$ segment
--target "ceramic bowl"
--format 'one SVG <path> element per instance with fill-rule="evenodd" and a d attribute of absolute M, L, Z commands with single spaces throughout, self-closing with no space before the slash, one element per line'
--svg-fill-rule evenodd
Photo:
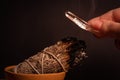
<path fill-rule="evenodd" d="M 6 67 L 4 71 L 5 73 L 5 78 L 8 80 L 64 80 L 66 73 L 64 72 L 55 73 L 43 74 L 28 74 L 16 73 L 12 72 L 12 69 L 16 67 L 14 66 L 9 66 L 7 67 Z"/>

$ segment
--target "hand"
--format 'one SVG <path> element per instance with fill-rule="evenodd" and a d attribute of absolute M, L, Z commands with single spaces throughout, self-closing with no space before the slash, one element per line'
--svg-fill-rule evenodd
<path fill-rule="evenodd" d="M 120 8 L 116 8 L 118 9 L 114 9 L 102 15 L 88 21 L 88 23 L 93 29 L 97 31 L 98 32 L 94 32 L 93 30 L 93 34 L 100 38 L 103 37 L 108 37 L 119 38 L 120 40 Z"/>
<path fill-rule="evenodd" d="M 92 27 L 93 31 L 93 33 L 95 36 L 100 38 L 105 37 L 110 37 L 115 38 L 115 44 L 118 49 L 120 49 L 120 8 L 118 8 L 113 10 L 112 10 L 102 15 L 88 21 L 88 24 Z"/>

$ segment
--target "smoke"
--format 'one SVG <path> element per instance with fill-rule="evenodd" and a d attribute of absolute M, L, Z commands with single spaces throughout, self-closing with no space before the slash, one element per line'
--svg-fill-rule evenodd
<path fill-rule="evenodd" d="M 76 8 L 78 13 L 80 14 L 79 16 L 81 17 L 81 16 L 84 16 L 84 18 L 87 20 L 92 18 L 92 17 L 94 17 L 94 15 L 96 10 L 96 0 L 73 0 L 73 4 L 75 6 L 76 5 L 77 6 Z M 75 1 L 76 1 L 76 2 Z M 75 3 L 74 2 L 75 2 Z"/>
<path fill-rule="evenodd" d="M 96 9 L 96 5 L 95 0 L 90 0 L 91 4 L 90 2 L 90 8 L 88 16 L 89 19 L 93 17 Z"/>

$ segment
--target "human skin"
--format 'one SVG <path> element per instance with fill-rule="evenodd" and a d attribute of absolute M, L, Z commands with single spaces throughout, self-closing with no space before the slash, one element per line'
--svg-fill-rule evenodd
<path fill-rule="evenodd" d="M 111 10 L 104 14 L 100 16 L 94 18 L 88 21 L 88 23 L 94 30 L 93 29 L 93 33 L 96 37 L 100 38 L 107 37 L 111 37 L 117 39 L 115 38 L 120 39 L 120 8 L 116 8 L 116 9 Z M 95 29 L 97 31 L 94 32 Z"/>

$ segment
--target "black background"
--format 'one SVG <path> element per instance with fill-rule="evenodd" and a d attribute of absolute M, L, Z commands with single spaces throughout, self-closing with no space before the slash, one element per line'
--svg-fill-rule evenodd
<path fill-rule="evenodd" d="M 1 48 L 2 46 L 0 57 L 0 77 L 4 79 L 4 73 L 3 71 L 5 67 L 11 65 L 15 65 L 27 58 L 37 53 L 37 52 L 42 50 L 43 48 L 53 44 L 57 41 L 67 36 L 73 36 L 85 41 L 87 45 L 87 49 L 86 51 L 89 57 L 87 58 L 85 62 L 80 68 L 75 70 L 68 74 L 69 80 L 89 80 L 87 79 L 96 80 L 109 80 L 107 79 L 116 80 L 120 80 L 120 50 L 116 49 L 114 45 L 114 39 L 106 38 L 102 39 L 98 39 L 95 37 L 90 33 L 82 30 L 64 16 L 65 11 L 69 10 L 73 12 L 82 18 L 86 20 L 88 20 L 92 18 L 93 17 L 98 16 L 110 10 L 115 8 L 120 7 L 120 1 L 118 0 L 94 0 L 95 6 L 92 2 L 93 0 L 2 0 L 2 4 L 1 15 L 2 19 L 1 30 L 2 34 L 1 43 Z"/>

